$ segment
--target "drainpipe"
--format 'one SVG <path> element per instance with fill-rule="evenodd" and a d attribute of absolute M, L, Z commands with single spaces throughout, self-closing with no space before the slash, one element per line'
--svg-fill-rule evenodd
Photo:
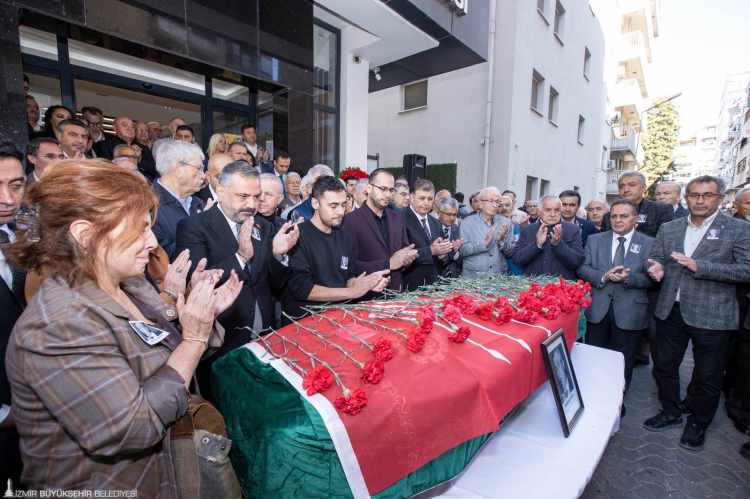
<path fill-rule="evenodd" d="M 488 176 L 490 143 L 491 118 L 492 108 L 493 85 L 494 63 L 495 36 L 496 14 L 496 10 L 497 0 L 491 0 L 490 11 L 488 63 L 488 88 L 487 93 L 486 116 L 484 144 L 485 149 L 484 152 L 483 179 L 482 188 L 487 187 L 488 181 Z"/>

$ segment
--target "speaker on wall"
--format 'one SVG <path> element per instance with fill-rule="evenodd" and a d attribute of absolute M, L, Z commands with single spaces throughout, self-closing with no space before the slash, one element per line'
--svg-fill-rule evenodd
<path fill-rule="evenodd" d="M 418 179 L 422 179 L 426 178 L 426 157 L 418 154 L 405 154 L 403 160 L 403 173 L 408 180 L 409 184 L 411 184 Z"/>

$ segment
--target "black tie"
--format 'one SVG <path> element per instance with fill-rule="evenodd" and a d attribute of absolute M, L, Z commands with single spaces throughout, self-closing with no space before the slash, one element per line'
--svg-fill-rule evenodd
<path fill-rule="evenodd" d="M 423 227 L 429 240 L 431 241 L 431 234 L 428 226 L 426 217 L 424 218 L 422 218 L 421 221 Z"/>
<path fill-rule="evenodd" d="M 22 269 L 14 268 L 9 266 L 12 276 L 12 293 L 22 307 L 26 307 L 26 301 L 24 292 L 26 272 Z M 3 230 L 0 229 L 0 244 L 6 244 L 10 243 L 9 235 Z M 4 246 L 0 249 L 5 253 Z"/>
<path fill-rule="evenodd" d="M 444 232 L 443 230 L 444 238 L 444 239 L 448 240 L 450 236 L 450 231 L 448 227 L 444 227 Z"/>
<path fill-rule="evenodd" d="M 624 263 L 625 250 L 624 243 L 627 239 L 623 236 L 618 237 L 619 244 L 616 250 L 613 261 L 613 267 L 622 266 Z"/>

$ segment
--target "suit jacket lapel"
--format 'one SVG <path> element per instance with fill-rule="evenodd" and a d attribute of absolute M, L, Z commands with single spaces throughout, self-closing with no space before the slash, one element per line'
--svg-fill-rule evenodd
<path fill-rule="evenodd" d="M 0 301 L 3 306 L 7 306 L 17 311 L 19 314 L 23 312 L 23 308 L 14 295 L 12 291 L 8 286 L 4 279 L 0 277 Z"/>
<path fill-rule="evenodd" d="M 630 268 L 630 265 L 635 257 L 638 253 L 634 252 L 633 244 L 642 245 L 642 241 L 643 235 L 635 231 L 633 234 L 628 250 L 625 255 L 624 262 L 623 264 L 625 268 Z M 612 241 L 610 237 L 610 245 Z M 640 247 L 639 250 L 640 253 Z"/>
<path fill-rule="evenodd" d="M 216 239 L 221 242 L 230 253 L 236 253 L 239 247 L 236 237 L 229 225 L 223 213 L 218 209 L 214 210 L 208 210 L 206 214 L 207 215 L 209 228 L 213 231 L 216 236 Z"/>
<path fill-rule="evenodd" d="M 429 247 L 431 242 L 418 218 L 411 208 L 407 207 L 405 213 L 406 211 L 406 222 L 412 225 L 412 228 L 418 232 Z M 429 214 L 427 217 L 429 222 Z"/>
<path fill-rule="evenodd" d="M 718 237 L 721 237 L 721 232 L 724 227 L 724 221 L 720 219 L 724 214 L 719 213 L 713 221 L 702 238 L 699 244 L 694 251 L 691 258 L 695 259 L 700 256 L 701 252 L 705 250 L 709 245 L 707 239 L 712 229 L 718 229 L 719 231 Z"/>
<path fill-rule="evenodd" d="M 256 276 L 258 273 L 258 266 L 262 263 L 261 252 L 263 247 L 262 242 L 252 237 L 253 253 L 253 258 L 249 262 L 251 272 L 250 279 L 252 283 L 256 283 Z M 257 228 L 259 235 L 261 229 L 259 224 L 256 223 L 255 228 Z"/>

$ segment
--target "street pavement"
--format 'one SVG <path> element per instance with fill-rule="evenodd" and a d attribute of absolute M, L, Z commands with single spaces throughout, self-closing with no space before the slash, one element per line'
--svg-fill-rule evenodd
<path fill-rule="evenodd" d="M 682 428 L 674 428 L 659 433 L 643 429 L 643 421 L 658 413 L 661 407 L 657 398 L 657 389 L 651 372 L 652 366 L 635 367 L 631 385 L 625 397 L 627 413 L 621 421 L 619 431 L 613 435 L 591 480 L 581 497 L 583 499 L 647 499 L 690 498 L 701 499 L 724 498 L 750 499 L 750 461 L 742 457 L 738 452 L 741 445 L 750 441 L 750 437 L 737 431 L 726 414 L 723 395 L 715 418 L 707 433 L 706 443 L 702 451 L 690 451 L 678 446 Z M 690 347 L 681 368 L 681 385 L 683 398 L 693 367 Z"/>

